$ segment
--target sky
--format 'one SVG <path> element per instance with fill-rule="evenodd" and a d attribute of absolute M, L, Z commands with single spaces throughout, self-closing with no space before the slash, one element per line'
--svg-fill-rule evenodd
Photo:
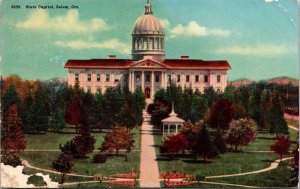
<path fill-rule="evenodd" d="M 299 69 L 298 58 L 298 4 L 296 0 L 153 0 L 152 5 L 153 14 L 162 22 L 165 33 L 165 42 L 166 58 L 173 59 L 178 58 L 182 55 L 188 55 L 192 59 L 215 60 L 227 60 L 233 68 L 227 73 L 230 81 L 242 78 L 258 80 L 282 76 L 298 78 Z M 147 0 L 21 0 L 0 0 L 0 57 L 1 75 L 17 74 L 24 79 L 36 79 L 45 80 L 53 78 L 67 78 L 67 70 L 62 68 L 68 59 L 82 59 L 105 58 L 109 55 L 114 55 L 122 59 L 131 59 L 131 33 L 138 17 L 144 14 L 144 6 Z M 69 8 L 56 8 L 57 5 L 68 6 Z M 13 5 L 19 5 L 21 8 L 12 8 Z M 26 8 L 26 6 L 36 6 L 36 8 Z M 53 5 L 53 9 L 45 7 Z"/>

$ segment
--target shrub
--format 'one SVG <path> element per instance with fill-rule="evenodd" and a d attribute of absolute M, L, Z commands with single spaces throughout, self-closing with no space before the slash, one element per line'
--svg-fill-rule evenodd
<path fill-rule="evenodd" d="M 21 161 L 19 156 L 17 154 L 11 153 L 5 153 L 7 154 L 3 154 L 1 158 L 1 163 L 2 161 L 5 165 L 9 165 L 15 167 L 21 165 Z"/>
<path fill-rule="evenodd" d="M 93 157 L 93 162 L 96 163 L 105 163 L 107 159 L 107 156 L 102 154 L 95 154 Z"/>
<path fill-rule="evenodd" d="M 48 184 L 44 181 L 44 180 L 42 176 L 33 175 L 29 177 L 27 183 L 28 184 L 32 184 L 36 186 L 44 186 Z"/>
<path fill-rule="evenodd" d="M 147 113 L 152 114 L 152 113 L 155 108 L 155 104 L 153 103 L 151 104 L 149 104 L 147 108 Z"/>

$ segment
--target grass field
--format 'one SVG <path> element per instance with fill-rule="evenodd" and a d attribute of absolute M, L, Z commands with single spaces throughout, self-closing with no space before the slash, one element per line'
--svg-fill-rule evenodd
<path fill-rule="evenodd" d="M 275 141 L 275 136 L 268 133 L 258 133 L 256 141 L 252 143 L 245 147 L 241 147 L 241 151 L 237 152 L 228 152 L 224 154 L 221 154 L 221 157 L 207 160 L 209 162 L 203 162 L 200 156 L 197 161 L 193 161 L 192 157 L 187 156 L 182 158 L 179 154 L 174 160 L 170 161 L 167 157 L 159 155 L 159 151 L 158 146 L 161 142 L 162 136 L 161 138 L 160 132 L 155 132 L 155 140 L 158 163 L 160 172 L 172 171 L 188 173 L 193 175 L 198 174 L 205 176 L 219 175 L 226 174 L 232 174 L 236 173 L 252 171 L 264 168 L 270 166 L 271 162 L 278 158 L 278 155 L 273 153 L 267 152 L 251 152 L 254 151 L 270 151 L 270 145 Z M 290 129 L 291 137 L 292 139 L 296 135 L 294 131 Z"/>
<path fill-rule="evenodd" d="M 257 174 L 240 176 L 238 177 L 232 177 L 213 179 L 208 179 L 208 181 L 220 182 L 231 183 L 247 185 L 253 186 L 268 187 L 285 187 L 289 186 L 287 184 L 288 178 L 290 174 L 289 170 L 287 168 L 289 161 L 285 161 L 281 163 L 280 163 L 278 168 L 276 169 L 261 173 Z"/>
<path fill-rule="evenodd" d="M 62 145 L 71 140 L 76 134 L 75 135 L 75 130 L 71 128 L 65 128 L 62 132 L 62 133 L 51 132 L 51 131 L 45 133 L 39 134 L 27 134 L 25 135 L 27 144 L 27 149 L 44 150 L 59 150 L 59 145 L 62 144 Z M 102 133 L 96 132 L 92 133 L 92 134 L 95 138 L 96 139 L 95 148 L 96 149 L 100 147 L 104 139 L 104 137 L 108 129 L 104 129 L 103 128 Z M 135 141 L 133 150 L 139 150 L 140 148 L 140 128 L 136 128 L 132 130 L 132 131 Z"/>
<path fill-rule="evenodd" d="M 106 163 L 103 164 L 99 163 L 92 163 L 92 159 L 94 154 L 99 152 L 95 152 L 88 154 L 88 158 L 84 159 L 75 159 L 71 172 L 74 173 L 92 176 L 96 174 L 99 174 L 104 176 L 108 176 L 113 174 L 126 173 L 130 172 L 134 169 L 139 171 L 140 161 L 140 130 L 141 129 L 137 128 L 132 131 L 134 135 L 134 139 L 135 141 L 133 150 L 138 150 L 136 151 L 132 151 L 128 153 L 123 151 L 117 156 L 113 154 L 107 159 Z M 41 134 L 26 134 L 27 149 L 42 150 L 59 150 L 59 144 L 63 144 L 67 141 L 71 139 L 75 136 L 74 130 L 69 128 L 63 129 L 63 133 L 59 133 L 49 132 Z M 25 151 L 20 155 L 31 164 L 38 167 L 54 170 L 51 166 L 53 161 L 56 159 L 61 152 L 59 151 L 47 151 L 43 152 L 39 151 L 38 152 L 30 151 Z M 101 145 L 103 141 L 104 136 L 107 130 L 103 130 L 103 133 L 93 133 L 96 139 L 95 149 L 98 149 Z M 127 162 L 126 160 L 125 156 L 127 156 Z M 74 178 L 68 178 L 71 180 Z M 76 181 L 76 178 L 73 179 Z"/>

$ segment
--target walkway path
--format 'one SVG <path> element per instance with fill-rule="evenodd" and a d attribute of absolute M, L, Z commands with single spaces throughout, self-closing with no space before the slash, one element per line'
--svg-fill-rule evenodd
<path fill-rule="evenodd" d="M 299 131 L 299 128 L 296 127 L 291 125 L 288 125 L 288 127 L 294 130 Z"/>
<path fill-rule="evenodd" d="M 278 159 L 273 162 L 272 162 L 270 166 L 266 168 L 254 171 L 241 173 L 233 174 L 223 175 L 209 176 L 205 177 L 206 179 L 217 178 L 231 177 L 247 175 L 251 174 L 255 174 L 259 173 L 264 172 L 275 169 L 277 168 L 280 162 L 280 159 Z M 286 157 L 288 158 L 283 158 L 282 161 L 288 160 L 293 158 L 291 157 Z"/>
<path fill-rule="evenodd" d="M 142 125 L 141 132 L 141 150 L 140 171 L 140 187 L 160 187 L 160 183 L 158 165 L 156 159 L 156 155 L 154 145 L 154 139 L 152 131 L 153 131 L 153 125 L 150 124 L 150 115 L 146 112 L 144 112 L 144 121 Z"/>

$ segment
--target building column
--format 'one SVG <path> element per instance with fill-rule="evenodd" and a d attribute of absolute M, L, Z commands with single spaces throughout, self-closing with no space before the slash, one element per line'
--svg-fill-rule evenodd
<path fill-rule="evenodd" d="M 176 124 L 176 130 L 175 134 L 179 133 L 178 132 L 178 124 Z"/>
<path fill-rule="evenodd" d="M 161 71 L 161 79 L 160 77 L 161 81 L 160 79 L 161 87 L 162 88 L 164 88 L 164 76 L 163 78 L 164 73 L 165 72 Z"/>
<path fill-rule="evenodd" d="M 128 88 L 130 92 L 131 90 L 131 71 L 129 71 L 128 78 L 128 82 L 127 80 L 128 84 Z"/>
<path fill-rule="evenodd" d="M 163 140 L 164 138 L 165 132 L 164 134 L 165 130 L 164 132 L 165 124 L 163 124 Z"/>
<path fill-rule="evenodd" d="M 144 71 L 142 71 L 141 78 L 142 76 L 141 81 L 142 82 L 141 85 L 142 90 L 144 93 L 145 88 L 144 90 Z"/>
<path fill-rule="evenodd" d="M 154 96 L 154 71 L 152 71 L 151 74 L 151 97 L 153 100 Z"/>
<path fill-rule="evenodd" d="M 133 70 L 132 72 L 132 92 L 136 91 L 135 90 L 135 75 Z"/>
<path fill-rule="evenodd" d="M 168 135 L 170 135 L 170 125 L 168 123 Z"/>

